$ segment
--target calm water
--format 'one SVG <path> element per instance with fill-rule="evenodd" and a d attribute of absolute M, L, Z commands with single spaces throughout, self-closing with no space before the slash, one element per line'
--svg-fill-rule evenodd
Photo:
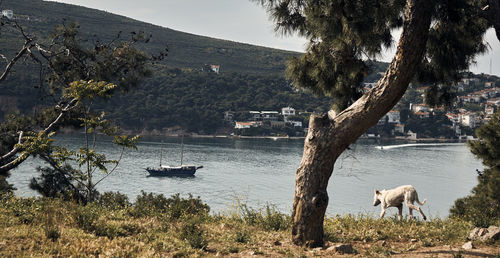
<path fill-rule="evenodd" d="M 144 167 L 159 164 L 161 140 L 157 139 L 143 139 L 137 151 L 128 151 L 116 171 L 98 186 L 99 191 L 117 191 L 127 194 L 132 201 L 142 191 L 160 193 L 169 196 L 179 192 L 183 197 L 189 193 L 201 197 L 216 213 L 230 210 L 236 199 L 240 199 L 252 207 L 258 208 L 267 203 L 274 204 L 281 212 L 290 212 L 294 190 L 295 171 L 301 159 L 303 144 L 303 140 L 239 139 L 211 138 L 184 138 L 184 164 L 204 165 L 204 169 L 198 170 L 195 178 L 160 178 L 148 177 Z M 482 169 L 481 162 L 475 159 L 464 144 L 405 144 L 385 143 L 382 150 L 373 142 L 368 141 L 355 144 L 338 159 L 328 189 L 330 200 L 327 215 L 350 213 L 378 214 L 381 207 L 372 207 L 373 189 L 388 189 L 405 184 L 412 184 L 418 191 L 420 200 L 429 199 L 422 209 L 427 215 L 445 217 L 455 199 L 467 195 L 476 183 L 476 169 Z M 37 194 L 28 188 L 29 179 L 37 175 L 35 168 L 40 164 L 38 160 L 30 159 L 13 172 L 8 181 L 16 186 L 18 195 L 29 196 Z M 163 147 L 163 164 L 179 165 L 180 160 L 180 140 L 176 138 L 166 138 Z M 57 139 L 59 144 L 75 149 L 84 140 L 76 136 L 64 136 Z M 118 158 L 119 149 L 112 146 L 110 142 L 102 141 L 99 148 L 110 158 Z M 393 208 L 389 215 L 395 214 L 397 209 Z"/>

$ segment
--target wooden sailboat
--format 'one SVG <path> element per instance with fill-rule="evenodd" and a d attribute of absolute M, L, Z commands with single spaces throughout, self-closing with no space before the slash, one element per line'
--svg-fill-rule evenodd
<path fill-rule="evenodd" d="M 184 136 L 182 136 L 181 141 L 181 157 L 179 166 L 172 166 L 162 165 L 162 152 L 163 142 L 162 145 L 160 155 L 160 166 L 157 168 L 149 168 L 151 167 L 146 168 L 150 176 L 172 176 L 183 177 L 194 176 L 197 169 L 203 168 L 203 166 L 189 165 L 183 165 L 183 151 L 184 145 L 183 140 Z"/>

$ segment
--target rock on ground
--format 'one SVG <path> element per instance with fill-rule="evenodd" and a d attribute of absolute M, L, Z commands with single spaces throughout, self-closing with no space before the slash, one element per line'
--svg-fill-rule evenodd
<path fill-rule="evenodd" d="M 485 241 L 490 239 L 494 240 L 498 240 L 500 237 L 500 227 L 495 226 L 491 226 L 487 228 L 480 228 L 478 227 L 473 229 L 470 233 L 468 238 L 471 240 L 480 240 Z"/>
<path fill-rule="evenodd" d="M 474 247 L 472 243 L 472 241 L 469 241 L 462 245 L 462 249 L 466 250 L 470 250 L 475 248 Z"/>
<path fill-rule="evenodd" d="M 332 246 L 327 249 L 329 251 L 333 251 L 344 254 L 353 254 L 357 252 L 353 249 L 353 248 L 351 244 L 340 244 Z"/>

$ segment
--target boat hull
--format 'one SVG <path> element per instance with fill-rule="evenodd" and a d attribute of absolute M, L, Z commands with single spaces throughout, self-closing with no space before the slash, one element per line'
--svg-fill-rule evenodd
<path fill-rule="evenodd" d="M 192 166 L 182 166 L 178 167 L 170 167 L 150 168 L 146 168 L 149 174 L 149 176 L 164 177 L 193 177 L 195 174 L 197 169 L 202 168 L 200 165 L 200 167 Z"/>

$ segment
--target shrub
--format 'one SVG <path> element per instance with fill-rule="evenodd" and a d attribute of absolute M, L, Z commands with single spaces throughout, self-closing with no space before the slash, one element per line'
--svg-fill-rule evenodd
<path fill-rule="evenodd" d="M 123 209 L 128 207 L 131 205 L 127 196 L 118 192 L 105 192 L 100 196 L 99 200 L 99 204 L 103 207 L 116 210 L 119 209 Z"/>
<path fill-rule="evenodd" d="M 494 205 L 488 205 L 488 199 L 481 195 L 471 195 L 456 200 L 454 204 L 450 210 L 450 216 L 462 219 L 469 221 L 474 224 L 475 227 L 487 227 L 493 224 L 498 223 L 498 211 L 495 211 Z"/>
<path fill-rule="evenodd" d="M 164 215 L 171 219 L 178 219 L 189 215 L 190 216 L 196 215 L 202 217 L 208 215 L 210 209 L 208 205 L 203 203 L 199 197 L 195 198 L 190 194 L 188 198 L 181 198 L 179 194 L 176 194 L 167 199 L 162 194 L 156 195 L 151 193 L 147 194 L 142 191 L 140 196 L 138 196 L 133 208 L 132 213 L 133 216 L 158 215 Z"/>
<path fill-rule="evenodd" d="M 180 238 L 188 242 L 192 248 L 201 249 L 205 249 L 208 244 L 208 242 L 205 238 L 203 229 L 201 227 L 199 218 L 194 217 L 196 218 L 188 219 L 186 222 L 182 227 L 181 231 Z"/>
<path fill-rule="evenodd" d="M 490 121 L 475 131 L 480 140 L 469 141 L 468 144 L 471 151 L 476 157 L 481 159 L 485 168 L 483 171 L 475 170 L 478 174 L 478 185 L 473 188 L 472 194 L 466 197 L 456 200 L 454 205 L 449 212 L 452 217 L 459 217 L 472 222 L 475 226 L 486 227 L 492 224 L 496 224 L 500 223 L 500 187 L 500 109 L 493 116 Z"/>
<path fill-rule="evenodd" d="M 13 197 L 7 201 L 7 205 L 9 205 L 13 215 L 18 218 L 20 223 L 27 224 L 31 224 L 36 222 L 40 222 L 41 217 L 38 216 L 43 209 L 43 205 L 38 201 L 34 198 L 19 198 Z"/>
<path fill-rule="evenodd" d="M 233 239 L 235 242 L 242 243 L 247 243 L 249 242 L 251 238 L 250 234 L 248 230 L 238 230 L 233 237 Z"/>
<path fill-rule="evenodd" d="M 262 227 L 263 229 L 273 231 L 285 230 L 289 228 L 291 224 L 291 217 L 278 211 L 275 206 L 267 204 L 264 212 L 262 209 L 258 210 L 248 207 L 246 204 L 238 202 L 238 209 L 241 217 L 246 224 L 253 225 L 257 225 Z"/>
<path fill-rule="evenodd" d="M 55 241 L 60 237 L 60 233 L 58 228 L 54 226 L 50 226 L 52 227 L 47 227 L 44 229 L 45 235 L 47 238 L 53 241 Z"/>
<path fill-rule="evenodd" d="M 131 215 L 135 217 L 139 217 L 149 215 L 153 215 L 166 212 L 168 205 L 167 199 L 165 198 L 163 194 L 156 195 L 152 193 L 146 193 L 143 191 L 141 191 L 141 195 L 137 196 L 136 202 L 135 202 L 132 210 L 131 211 Z"/>
<path fill-rule="evenodd" d="M 99 213 L 96 207 L 93 203 L 88 205 L 84 206 L 77 206 L 74 213 L 73 212 L 73 216 L 78 227 L 88 232 L 94 232 L 96 223 L 99 218 Z"/>
<path fill-rule="evenodd" d="M 267 230 L 275 230 L 273 231 L 285 230 L 289 228 L 291 224 L 291 217 L 282 213 L 281 213 L 273 206 L 267 205 L 265 214 L 263 217 L 262 224 L 264 229 Z"/>
<path fill-rule="evenodd" d="M 208 214 L 210 210 L 209 206 L 203 203 L 200 197 L 194 198 L 190 193 L 188 198 L 180 198 L 178 193 L 167 199 L 169 217 L 173 219 L 178 219 L 186 215 L 195 215 L 204 216 Z"/>

